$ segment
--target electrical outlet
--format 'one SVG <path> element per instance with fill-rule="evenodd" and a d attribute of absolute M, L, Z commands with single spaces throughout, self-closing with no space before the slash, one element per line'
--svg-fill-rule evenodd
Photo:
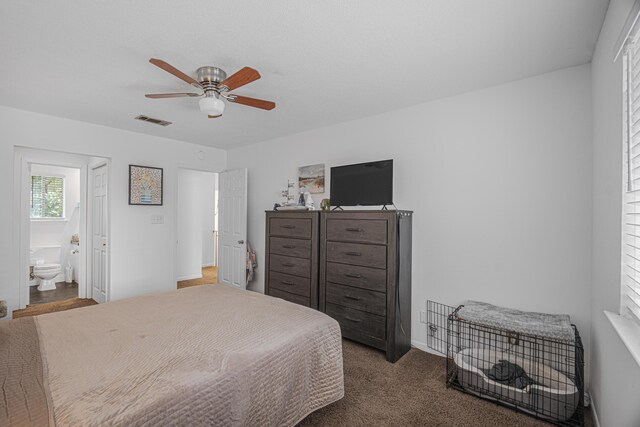
<path fill-rule="evenodd" d="M 422 310 L 420 312 L 420 323 L 422 323 L 426 324 L 427 322 L 427 315 L 426 311 Z"/>
<path fill-rule="evenodd" d="M 164 215 L 151 215 L 151 224 L 163 224 L 164 222 Z"/>

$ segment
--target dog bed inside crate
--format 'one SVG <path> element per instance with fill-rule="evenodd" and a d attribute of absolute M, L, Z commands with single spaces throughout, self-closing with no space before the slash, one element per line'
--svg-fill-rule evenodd
<path fill-rule="evenodd" d="M 502 352 L 478 348 L 467 348 L 454 354 L 454 362 L 457 368 L 457 378 L 460 384 L 466 391 L 505 403 L 549 420 L 560 422 L 571 419 L 580 401 L 580 392 L 573 382 L 566 376 L 558 371 L 546 365 Z M 486 373 L 503 361 L 520 366 L 533 383 L 521 388 L 507 385 L 490 378 Z"/>

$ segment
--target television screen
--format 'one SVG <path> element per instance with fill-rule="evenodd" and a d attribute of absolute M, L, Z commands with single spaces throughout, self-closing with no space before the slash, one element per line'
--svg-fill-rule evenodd
<path fill-rule="evenodd" d="M 364 206 L 387 205 L 393 204 L 393 160 L 380 161 L 335 167 L 331 167 L 330 190 L 330 200 L 332 206 Z"/>

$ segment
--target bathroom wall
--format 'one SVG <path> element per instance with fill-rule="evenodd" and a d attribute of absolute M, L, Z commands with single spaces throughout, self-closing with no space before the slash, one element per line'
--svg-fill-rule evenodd
<path fill-rule="evenodd" d="M 60 249 L 62 241 L 62 235 L 74 210 L 80 204 L 80 169 L 38 164 L 31 165 L 31 175 L 60 176 L 65 178 L 64 187 L 64 196 L 65 208 L 64 206 L 65 217 L 61 219 L 31 219 L 30 224 L 30 245 L 32 252 L 31 256 L 32 262 L 40 261 L 48 263 L 60 263 L 61 256 Z M 61 274 L 56 278 L 57 282 L 64 280 L 64 269 Z M 34 280 L 31 285 L 37 284 Z"/>

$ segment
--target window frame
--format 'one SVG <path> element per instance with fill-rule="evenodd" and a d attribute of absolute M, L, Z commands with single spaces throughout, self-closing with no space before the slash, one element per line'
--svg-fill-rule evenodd
<path fill-rule="evenodd" d="M 621 191 L 621 243 L 620 252 L 621 256 L 619 308 L 620 315 L 632 319 L 640 326 L 640 167 L 639 160 L 634 163 L 634 159 L 640 159 L 640 34 L 636 28 L 629 32 L 622 49 L 622 124 L 623 128 L 621 170 L 622 174 Z"/>
<path fill-rule="evenodd" d="M 66 176 L 61 174 L 49 173 L 36 174 L 30 174 L 30 182 L 34 176 L 40 176 L 43 180 L 47 178 L 58 178 L 62 180 L 62 201 L 61 199 L 62 211 L 61 216 L 57 217 L 44 216 L 38 217 L 33 217 L 31 212 L 31 206 L 29 210 L 29 217 L 30 221 L 66 221 Z M 30 203 L 32 207 L 33 201 L 33 196 L 30 192 Z"/>

